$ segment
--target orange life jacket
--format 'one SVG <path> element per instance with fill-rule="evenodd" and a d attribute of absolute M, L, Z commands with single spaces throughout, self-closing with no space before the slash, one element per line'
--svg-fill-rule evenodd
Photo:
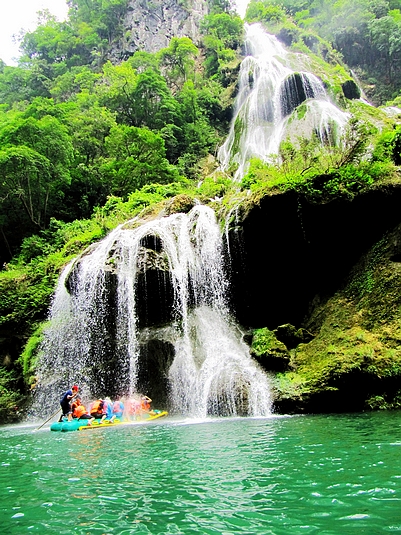
<path fill-rule="evenodd" d="M 77 407 L 80 406 L 80 402 L 79 401 L 75 401 L 71 403 L 71 410 L 74 412 Z"/>
<path fill-rule="evenodd" d="M 91 414 L 94 413 L 105 413 L 104 408 L 104 402 L 101 400 L 96 400 L 93 404 L 91 408 Z"/>
<path fill-rule="evenodd" d="M 146 411 L 150 409 L 150 404 L 146 399 L 142 399 L 144 400 L 141 400 L 141 406 L 142 410 Z"/>
<path fill-rule="evenodd" d="M 87 412 L 85 407 L 83 405 L 79 405 L 79 406 L 75 408 L 73 415 L 74 416 L 77 418 L 79 418 L 84 414 Z"/>

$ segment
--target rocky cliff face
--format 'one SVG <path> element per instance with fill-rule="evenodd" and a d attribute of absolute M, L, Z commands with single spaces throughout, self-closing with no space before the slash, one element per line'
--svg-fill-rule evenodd
<path fill-rule="evenodd" d="M 281 412 L 323 412 L 356 411 L 381 408 L 391 409 L 401 407 L 401 233 L 399 207 L 401 200 L 401 184 L 396 182 L 379 185 L 350 199 L 338 198 L 326 203 L 315 204 L 294 192 L 266 196 L 241 216 L 230 233 L 230 243 L 232 278 L 232 305 L 241 324 L 251 329 L 248 339 L 255 356 L 262 366 L 274 376 L 276 411 Z"/>
<path fill-rule="evenodd" d="M 274 328 L 285 323 L 300 325 L 305 319 L 314 305 L 340 288 L 353 267 L 385 234 L 400 223 L 399 207 L 401 200 L 401 184 L 383 184 L 351 198 L 338 198 L 323 204 L 314 203 L 293 191 L 282 194 L 267 195 L 244 215 L 244 219 L 230 234 L 230 243 L 232 274 L 232 292 L 233 306 L 242 325 L 253 328 L 265 327 Z"/>
<path fill-rule="evenodd" d="M 111 59 L 117 61 L 125 60 L 139 50 L 143 50 L 152 53 L 168 46 L 172 37 L 189 37 L 196 45 L 200 37 L 200 21 L 208 14 L 207 2 L 203 0 L 154 0 L 150 2 L 143 0 L 132 0 L 129 4 L 123 25 L 125 29 L 124 36 L 118 44 L 113 47 L 110 53 Z"/>

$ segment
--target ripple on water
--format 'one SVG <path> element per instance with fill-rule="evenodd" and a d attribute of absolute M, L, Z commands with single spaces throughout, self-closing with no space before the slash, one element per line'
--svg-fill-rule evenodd
<path fill-rule="evenodd" d="M 90 434 L 35 433 L 9 430 L 0 432 L 0 447 L 3 457 L 0 476 L 0 531 L 12 535 L 29 531 L 70 535 L 72 524 L 76 534 L 205 534 L 299 535 L 303 533 L 320 535 L 397 533 L 401 531 L 400 507 L 401 493 L 398 448 L 392 445 L 401 442 L 401 414 L 394 414 L 281 418 L 277 419 L 236 419 L 178 425 L 161 424 L 149 427 L 100 430 Z"/>

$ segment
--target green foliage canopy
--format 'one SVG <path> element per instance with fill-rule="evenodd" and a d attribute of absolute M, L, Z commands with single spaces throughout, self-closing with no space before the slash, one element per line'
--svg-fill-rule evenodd
<path fill-rule="evenodd" d="M 154 182 L 165 183 L 172 182 L 178 178 L 177 170 L 171 166 L 165 156 L 164 142 L 160 135 L 147 129 L 123 125 L 118 125 L 111 128 L 109 136 L 105 139 L 105 145 L 108 156 L 101 168 L 102 173 L 109 184 L 110 194 L 126 198 L 132 192 L 147 184 Z"/>

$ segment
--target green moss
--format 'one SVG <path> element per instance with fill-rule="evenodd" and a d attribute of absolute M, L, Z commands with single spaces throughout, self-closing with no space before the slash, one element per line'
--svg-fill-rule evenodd
<path fill-rule="evenodd" d="M 18 376 L 16 370 L 8 370 L 4 367 L 0 367 L 0 423 L 7 423 L 14 422 L 21 418 L 26 399 L 20 391 L 18 385 Z"/>
<path fill-rule="evenodd" d="M 304 117 L 308 109 L 306 104 L 302 103 L 303 104 L 299 105 L 296 111 L 297 111 L 297 116 L 298 120 L 302 120 Z"/>
<path fill-rule="evenodd" d="M 271 378 L 271 382 L 273 391 L 273 395 L 276 399 L 285 400 L 290 400 L 292 403 L 301 402 L 303 397 L 307 391 L 305 380 L 301 375 L 293 371 L 283 373 L 279 373 Z"/>
<path fill-rule="evenodd" d="M 20 358 L 20 362 L 22 366 L 23 376 L 27 384 L 33 386 L 36 381 L 35 370 L 37 362 L 38 354 L 38 350 L 43 338 L 43 332 L 48 322 L 44 322 L 35 330 L 28 340 L 23 350 Z"/>
<path fill-rule="evenodd" d="M 253 331 L 253 338 L 251 348 L 252 352 L 257 356 L 261 356 L 271 352 L 277 351 L 277 350 L 281 351 L 286 352 L 287 350 L 284 344 L 278 340 L 273 332 L 266 328 L 262 328 Z"/>
<path fill-rule="evenodd" d="M 369 409 L 400 408 L 400 391 L 394 391 L 394 384 L 401 380 L 401 267 L 391 261 L 392 249 L 395 237 L 399 235 L 400 229 L 396 229 L 393 234 L 388 235 L 375 245 L 354 269 L 345 288 L 315 309 L 308 322 L 307 328 L 316 333 L 315 339 L 306 344 L 301 344 L 293 351 L 291 361 L 294 371 L 281 374 L 276 380 L 275 386 L 278 399 L 289 399 L 306 401 L 324 392 L 337 391 L 341 393 L 344 378 L 354 376 L 361 394 L 366 390 L 366 399 L 359 400 Z"/>
<path fill-rule="evenodd" d="M 243 119 L 238 116 L 237 117 L 234 124 L 234 135 L 235 133 L 233 145 L 230 153 L 234 155 L 239 152 L 240 148 L 240 141 L 244 128 L 244 124 Z"/>

